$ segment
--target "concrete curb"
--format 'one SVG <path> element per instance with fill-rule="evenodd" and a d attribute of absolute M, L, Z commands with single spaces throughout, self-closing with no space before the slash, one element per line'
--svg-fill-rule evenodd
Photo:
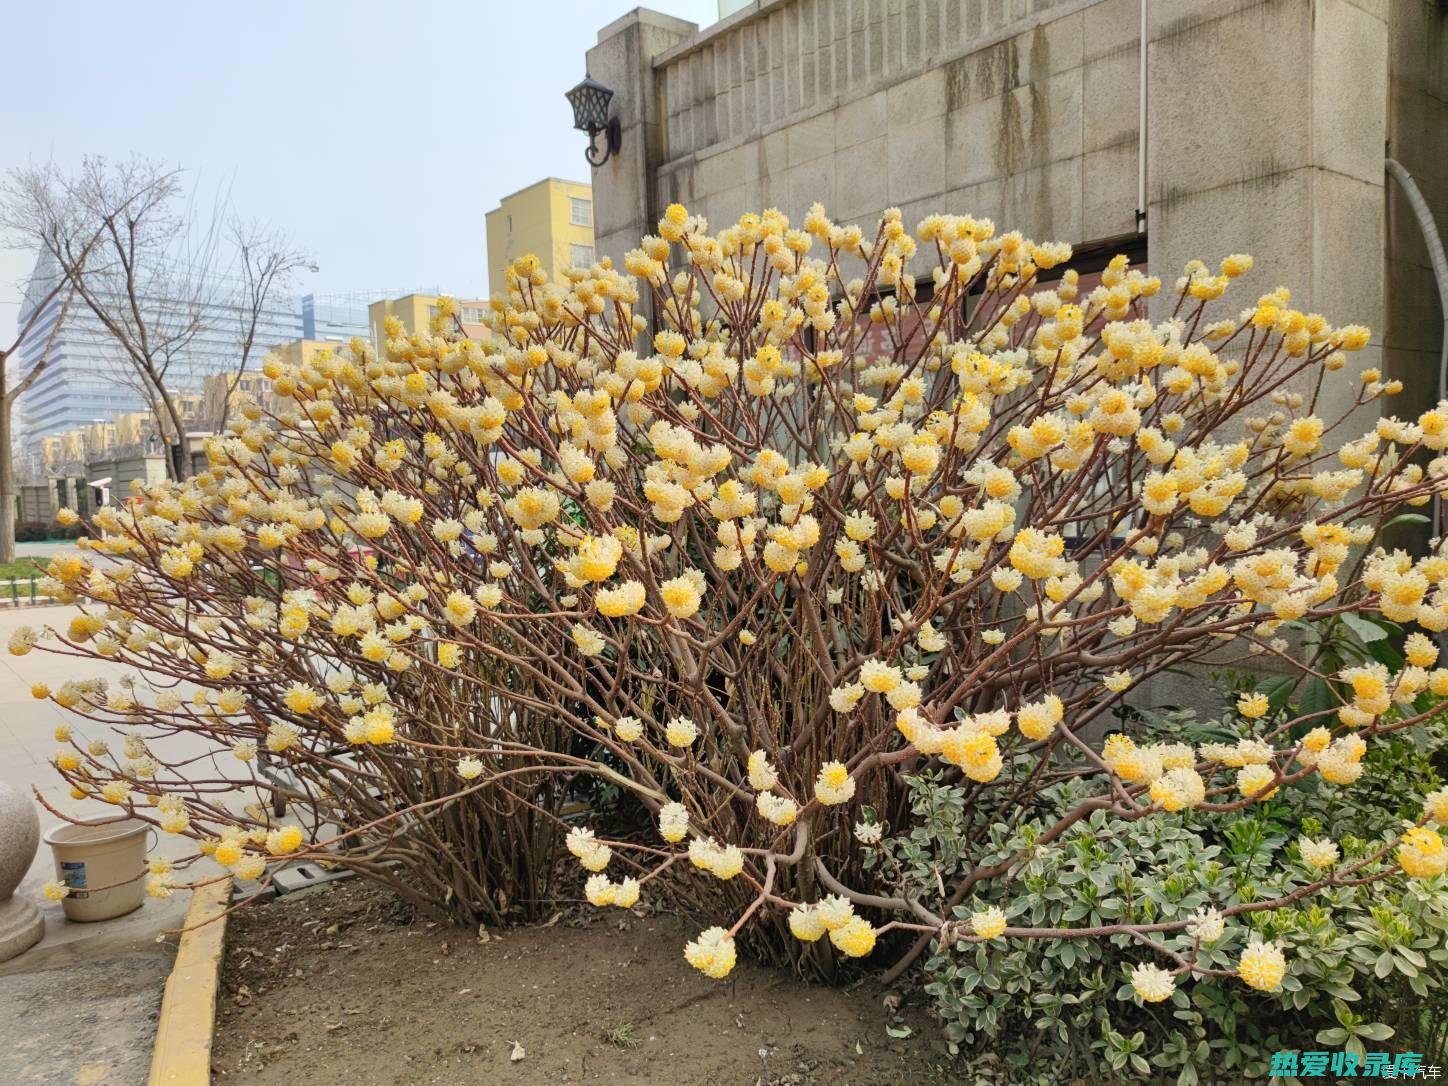
<path fill-rule="evenodd" d="M 206 1086 L 210 1081 L 210 1057 L 226 927 L 224 912 L 230 901 L 231 882 L 229 878 L 194 890 L 185 923 L 188 930 L 182 934 L 172 971 L 167 980 L 160 1010 L 148 1086 Z"/>

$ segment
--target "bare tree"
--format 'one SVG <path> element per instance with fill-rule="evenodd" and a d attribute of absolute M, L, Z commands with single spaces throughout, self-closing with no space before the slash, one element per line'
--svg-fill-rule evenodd
<path fill-rule="evenodd" d="M 198 339 L 231 331 L 234 335 L 227 366 L 230 393 L 258 345 L 257 334 L 269 300 L 306 261 L 281 234 L 238 219 L 229 211 L 229 199 L 218 198 L 209 217 L 200 214 L 183 186 L 181 171 L 149 159 L 134 157 L 120 162 L 88 157 L 73 177 L 50 164 L 14 171 L 4 193 L 0 225 L 26 237 L 50 257 L 104 331 L 104 338 L 115 353 L 120 381 L 138 393 L 151 410 L 167 450 L 167 474 L 178 479 L 188 474 L 187 424 L 177 396 L 182 387 L 198 382 L 197 357 L 213 370 L 216 345 L 198 350 Z"/>

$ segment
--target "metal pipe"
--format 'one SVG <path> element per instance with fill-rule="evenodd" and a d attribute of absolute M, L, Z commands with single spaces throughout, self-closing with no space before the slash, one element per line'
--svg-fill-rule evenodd
<path fill-rule="evenodd" d="M 1398 161 L 1390 157 L 1385 160 L 1386 172 L 1398 182 L 1419 224 L 1428 253 L 1440 299 L 1440 310 L 1443 322 L 1438 381 L 1438 402 L 1448 399 L 1448 260 L 1430 208 L 1411 175 Z M 1433 536 L 1441 539 L 1443 498 L 1437 497 L 1433 504 Z"/>
<path fill-rule="evenodd" d="M 1148 90 L 1148 58 L 1149 0 L 1140 0 L 1138 156 L 1138 194 L 1136 216 L 1136 227 L 1139 234 L 1147 230 L 1147 154 Z"/>

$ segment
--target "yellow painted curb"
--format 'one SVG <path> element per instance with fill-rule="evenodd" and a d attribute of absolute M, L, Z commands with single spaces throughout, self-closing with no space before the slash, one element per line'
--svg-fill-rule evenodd
<path fill-rule="evenodd" d="M 226 923 L 225 917 L 197 926 L 225 911 L 229 902 L 231 883 L 229 878 L 193 891 L 185 923 L 188 929 L 181 936 L 173 969 L 167 980 L 161 1006 L 148 1086 L 207 1086 L 210 1081 L 210 1056 Z"/>

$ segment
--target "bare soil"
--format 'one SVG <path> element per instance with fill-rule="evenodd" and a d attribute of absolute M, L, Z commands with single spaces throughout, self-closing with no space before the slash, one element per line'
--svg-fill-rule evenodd
<path fill-rule="evenodd" d="M 318 1086 L 457 1083 L 550 1084 L 608 1082 L 676 1084 L 927 1084 L 956 1081 L 931 1018 L 867 981 L 844 989 L 805 984 L 790 974 L 740 960 L 728 981 L 710 981 L 686 964 L 681 948 L 698 926 L 675 916 L 592 911 L 556 916 L 549 925 L 477 932 L 422 918 L 387 892 L 351 879 L 328 887 L 242 910 L 231 917 L 213 1055 L 214 1081 Z"/>

